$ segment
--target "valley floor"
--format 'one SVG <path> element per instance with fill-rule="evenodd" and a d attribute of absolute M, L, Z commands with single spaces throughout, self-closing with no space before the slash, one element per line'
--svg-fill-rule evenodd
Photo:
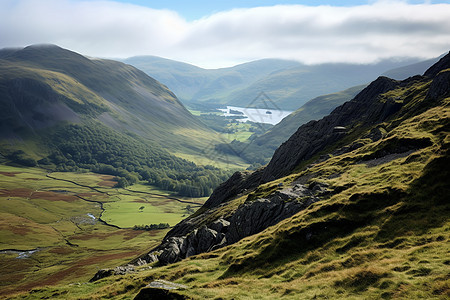
<path fill-rule="evenodd" d="M 204 198 L 191 199 L 174 197 L 163 191 L 157 190 L 145 185 L 137 184 L 127 189 L 114 188 L 115 182 L 113 176 L 90 173 L 77 174 L 68 172 L 62 173 L 50 173 L 40 168 L 23 168 L 0 165 L 0 266 L 0 297 L 42 286 L 60 284 L 76 284 L 88 281 L 98 269 L 117 266 L 128 262 L 160 242 L 168 229 L 154 230 L 133 230 L 134 225 L 143 229 L 147 225 L 155 225 L 172 226 L 191 213 L 204 202 Z"/>

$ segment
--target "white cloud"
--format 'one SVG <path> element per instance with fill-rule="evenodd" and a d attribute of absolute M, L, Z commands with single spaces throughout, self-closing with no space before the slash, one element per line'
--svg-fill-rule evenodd
<path fill-rule="evenodd" d="M 225 11 L 191 22 L 186 21 L 174 12 L 153 9 L 108 1 L 75 2 L 68 0 L 26 0 L 4 1 L 0 5 L 0 47 L 21 46 L 36 43 L 53 43 L 89 55 L 107 57 L 123 57 L 146 54 L 155 55 L 181 60 L 204 66 L 219 66 L 268 57 L 294 59 L 308 63 L 332 62 L 369 62 L 392 57 L 433 57 L 450 50 L 450 4 L 427 4 L 413 5 L 403 1 L 379 1 L 360 6 L 348 7 L 285 5 Z"/>

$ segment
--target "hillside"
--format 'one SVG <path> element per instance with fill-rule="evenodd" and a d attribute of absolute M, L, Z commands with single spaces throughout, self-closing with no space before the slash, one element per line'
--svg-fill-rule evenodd
<path fill-rule="evenodd" d="M 241 106 L 248 106 L 261 92 L 265 92 L 273 102 L 273 108 L 279 108 L 285 110 L 296 110 L 309 100 L 318 96 L 343 90 L 356 85 L 366 84 L 374 79 L 387 70 L 411 64 L 416 61 L 385 61 L 370 65 L 336 64 L 306 65 L 293 61 L 270 59 L 259 60 L 227 68 L 215 69 L 204 69 L 180 62 L 156 57 L 146 56 L 129 58 L 123 61 L 137 67 L 166 85 L 175 92 L 182 102 L 189 105 L 200 104 L 213 107 L 228 105 Z"/>
<path fill-rule="evenodd" d="M 181 128 L 210 132 L 188 112 L 172 92 L 155 80 L 133 67 L 112 60 L 89 59 L 78 54 L 52 45 L 29 46 L 15 51 L 6 51 L 0 52 L 2 74 L 2 104 L 12 106 L 3 102 L 11 103 L 14 99 L 31 95 L 38 98 L 45 103 L 45 109 L 52 105 L 56 105 L 65 112 L 61 118 L 75 118 L 80 115 L 89 115 L 95 117 L 110 127 L 127 130 L 156 141 L 163 139 L 165 143 L 181 139 L 185 142 L 189 142 L 189 138 L 180 134 L 176 137 L 173 132 Z M 2 120 L 7 116 L 20 122 L 16 117 L 21 111 L 3 111 Z M 55 92 L 59 98 L 52 101 L 44 99 L 43 95 Z M 40 124 L 35 124 L 37 118 L 33 120 L 25 118 L 23 122 L 28 124 L 33 129 Z M 48 122 L 52 122 L 52 118 L 59 114 L 52 114 L 50 107 L 48 113 L 44 111 L 39 112 L 48 116 Z M 68 108 L 60 108 L 62 101 Z M 167 135 L 172 135 L 173 139 L 169 139 Z M 27 89 L 38 89 L 31 92 Z"/>
<path fill-rule="evenodd" d="M 28 166 L 39 165 L 46 168 L 68 171 L 80 171 L 87 170 L 119 176 L 119 185 L 127 185 L 141 179 L 161 188 L 193 196 L 208 195 L 212 188 L 224 179 L 227 174 L 213 167 L 200 167 L 176 156 L 188 155 L 192 159 L 200 155 L 216 137 L 215 133 L 189 113 L 170 90 L 151 77 L 131 66 L 111 60 L 89 59 L 74 52 L 51 45 L 39 45 L 18 49 L 0 50 L 0 122 L 1 154 L 16 163 Z M 198 184 L 201 177 L 204 183 Z M 192 177 L 185 177 L 189 173 Z"/>
<path fill-rule="evenodd" d="M 278 148 L 268 166 L 254 172 L 238 172 L 216 189 L 202 208 L 173 228 L 160 245 L 135 262 L 152 264 L 151 270 L 144 264 L 138 272 L 97 280 L 114 273 L 104 271 L 83 289 L 67 287 L 50 288 L 33 291 L 33 297 L 44 297 L 50 294 L 76 298 L 97 297 L 146 299 L 161 294 L 172 299 L 241 299 L 251 297 L 265 299 L 305 299 L 318 298 L 359 299 L 364 298 L 445 299 L 450 296 L 448 265 L 449 217 L 449 189 L 450 59 L 449 53 L 423 74 L 403 81 L 380 77 L 369 85 L 353 99 L 338 107 L 326 117 L 303 125 L 284 143 Z"/>

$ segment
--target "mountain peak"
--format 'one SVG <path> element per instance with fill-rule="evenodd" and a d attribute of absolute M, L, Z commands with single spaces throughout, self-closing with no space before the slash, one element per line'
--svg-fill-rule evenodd
<path fill-rule="evenodd" d="M 441 71 L 450 68 L 450 52 L 443 57 L 435 64 L 428 69 L 424 74 L 424 76 L 430 77 L 434 77 Z"/>

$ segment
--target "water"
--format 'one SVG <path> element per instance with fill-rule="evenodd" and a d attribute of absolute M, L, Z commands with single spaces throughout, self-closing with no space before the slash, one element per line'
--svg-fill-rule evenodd
<path fill-rule="evenodd" d="M 227 109 L 218 109 L 223 112 L 225 117 L 231 116 L 240 117 L 235 120 L 242 122 L 246 122 L 249 121 L 257 123 L 263 123 L 275 125 L 280 122 L 283 118 L 293 112 L 291 111 L 275 110 L 271 109 L 255 108 L 247 108 L 231 106 L 227 106 Z M 243 114 L 239 114 L 231 113 L 231 110 L 237 111 Z"/>
<path fill-rule="evenodd" d="M 34 253 L 41 250 L 42 249 L 38 248 L 36 249 L 24 251 L 14 250 L 8 250 L 0 251 L 0 254 L 4 253 L 6 254 L 13 253 L 19 255 L 15 258 L 19 259 L 23 259 L 28 258 Z"/>
<path fill-rule="evenodd" d="M 93 215 L 94 214 L 89 213 L 86 214 L 94 220 L 97 218 Z"/>

